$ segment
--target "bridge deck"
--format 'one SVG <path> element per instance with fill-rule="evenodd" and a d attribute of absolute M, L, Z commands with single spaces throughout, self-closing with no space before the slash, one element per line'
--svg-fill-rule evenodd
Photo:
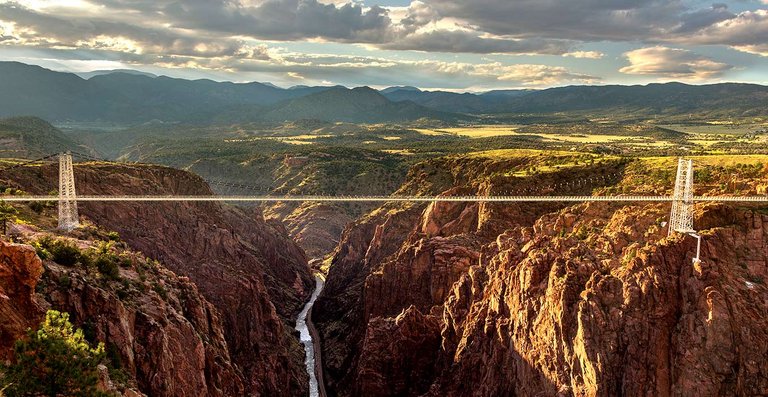
<path fill-rule="evenodd" d="M 670 202 L 674 200 L 673 196 L 645 196 L 631 195 L 609 196 L 315 196 L 311 195 L 293 196 L 244 196 L 240 195 L 226 196 L 154 196 L 128 195 L 122 196 L 80 195 L 75 199 L 79 202 L 223 202 L 436 202 L 584 202 Z M 693 196 L 693 202 L 749 202 L 768 203 L 768 195 L 763 196 Z M 1 201 L 11 202 L 56 201 L 60 197 L 45 195 L 27 195 L 25 196 L 0 196 Z"/>

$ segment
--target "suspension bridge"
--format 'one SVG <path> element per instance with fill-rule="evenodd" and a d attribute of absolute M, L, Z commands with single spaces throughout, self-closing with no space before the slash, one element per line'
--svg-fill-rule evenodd
<path fill-rule="evenodd" d="M 768 196 L 695 196 L 693 185 L 693 165 L 692 160 L 679 159 L 673 196 L 621 195 L 602 196 L 590 195 L 530 195 L 456 196 L 450 195 L 427 196 L 412 195 L 366 196 L 290 195 L 194 195 L 77 195 L 76 191 L 72 153 L 66 152 L 12 165 L 0 171 L 21 167 L 36 162 L 48 160 L 58 157 L 59 169 L 59 184 L 58 195 L 1 195 L 0 200 L 8 202 L 58 201 L 58 218 L 59 228 L 63 230 L 72 230 L 79 226 L 77 202 L 284 202 L 530 202 L 672 202 L 672 208 L 669 221 L 669 234 L 678 233 L 688 234 L 698 239 L 700 247 L 701 237 L 697 235 L 693 227 L 693 205 L 697 202 L 723 202 L 768 203 Z M 209 181 L 209 184 L 242 189 L 254 188 L 248 185 L 223 181 Z M 79 156 L 91 161 L 105 161 L 88 155 L 79 154 Z M 698 260 L 698 254 L 694 260 Z"/>

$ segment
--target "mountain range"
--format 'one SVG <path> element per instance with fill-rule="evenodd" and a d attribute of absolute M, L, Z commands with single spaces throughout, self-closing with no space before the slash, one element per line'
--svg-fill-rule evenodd
<path fill-rule="evenodd" d="M 109 122 L 134 124 L 157 120 L 166 122 L 227 123 L 246 121 L 289 121 L 307 119 L 368 123 L 377 122 L 403 122 L 425 119 L 452 121 L 473 119 L 469 115 L 492 114 L 549 114 L 563 112 L 606 114 L 627 114 L 645 117 L 696 114 L 730 117 L 768 116 L 768 87 L 760 85 L 729 83 L 707 85 L 690 85 L 679 83 L 650 84 L 641 86 L 571 86 L 537 90 L 499 90 L 482 93 L 460 93 L 441 91 L 424 91 L 414 87 L 392 87 L 379 91 L 366 87 L 350 89 L 340 86 L 326 87 L 297 86 L 286 89 L 267 83 L 238 83 L 180 79 L 127 70 L 89 72 L 81 75 L 53 71 L 36 66 L 15 62 L 0 62 L 0 117 L 32 115 L 56 122 L 68 121 Z"/>

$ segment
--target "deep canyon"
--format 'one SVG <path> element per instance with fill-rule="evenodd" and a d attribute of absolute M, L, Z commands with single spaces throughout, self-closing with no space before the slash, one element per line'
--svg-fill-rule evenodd
<path fill-rule="evenodd" d="M 37 225 L 14 225 L 11 233 L 18 242 L 0 244 L 0 313 L 7 319 L 0 329 L 0 354 L 7 359 L 12 341 L 38 322 L 48 307 L 70 312 L 76 325 L 87 328 L 93 339 L 109 344 L 129 379 L 117 392 L 163 396 L 310 395 L 305 346 L 309 330 L 301 312 L 316 290 L 310 316 L 318 331 L 324 389 L 331 396 L 522 396 L 768 395 L 768 213 L 758 205 L 696 204 L 695 224 L 703 238 L 702 261 L 694 264 L 695 240 L 666 232 L 669 203 L 439 203 L 425 204 L 387 204 L 367 212 L 341 229 L 333 220 L 335 247 L 326 259 L 329 264 L 324 287 L 318 290 L 304 250 L 294 240 L 295 234 L 259 208 L 197 203 L 82 203 L 80 209 L 87 226 L 66 237 L 85 249 L 107 238 L 107 230 L 119 233 L 118 251 L 132 261 L 120 269 L 120 281 L 106 279 L 86 268 L 70 267 L 39 257 L 30 244 L 49 233 L 54 209 L 44 210 Z M 516 172 L 541 164 L 541 155 L 526 153 L 509 156 L 450 156 L 413 165 L 397 194 L 491 195 L 528 189 L 542 194 L 669 193 L 669 175 L 655 180 L 643 160 L 606 159 L 529 174 Z M 159 166 L 98 163 L 76 164 L 77 187 L 84 194 L 211 194 L 209 185 L 192 173 Z M 744 192 L 754 191 L 768 176 L 761 170 L 706 168 L 710 180 L 697 186 L 699 195 L 717 190 L 724 180 Z M 49 192 L 58 172 L 55 166 L 20 167 L 4 177 L 9 185 L 33 193 Z M 326 222 L 332 212 L 320 207 L 301 216 Z M 312 241 L 313 256 L 329 242 Z M 591 183 L 565 184 L 576 179 Z"/>

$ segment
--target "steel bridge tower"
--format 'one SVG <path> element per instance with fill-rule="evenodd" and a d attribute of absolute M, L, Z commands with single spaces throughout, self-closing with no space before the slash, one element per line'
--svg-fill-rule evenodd
<path fill-rule="evenodd" d="M 79 218 L 77 206 L 77 200 L 74 177 L 72 157 L 70 152 L 59 154 L 59 193 L 58 208 L 59 212 L 58 221 L 58 226 L 60 230 L 71 231 L 79 226 Z"/>
<path fill-rule="evenodd" d="M 678 167 L 677 171 L 668 231 L 669 236 L 673 235 L 675 232 L 680 233 L 687 234 L 697 239 L 697 248 L 696 255 L 693 259 L 694 264 L 700 262 L 700 258 L 701 236 L 697 234 L 693 227 L 693 165 L 692 160 L 687 160 L 680 158 L 678 162 Z"/>
<path fill-rule="evenodd" d="M 672 235 L 674 232 L 685 233 L 689 233 L 694 232 L 693 227 L 693 216 L 692 212 L 693 200 L 693 171 L 692 160 L 685 160 L 681 158 L 678 162 L 678 166 L 673 196 L 672 207 L 669 224 L 668 235 Z"/>

